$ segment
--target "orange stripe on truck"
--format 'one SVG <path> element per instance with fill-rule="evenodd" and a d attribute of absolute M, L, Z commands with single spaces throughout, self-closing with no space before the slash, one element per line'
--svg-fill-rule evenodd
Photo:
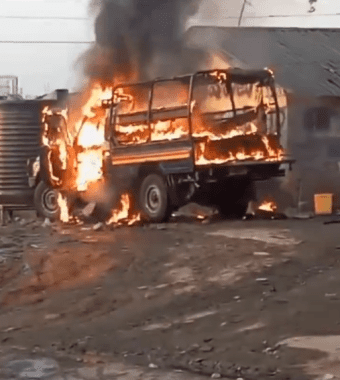
<path fill-rule="evenodd" d="M 113 165 L 117 165 L 137 163 L 141 163 L 157 161 L 166 161 L 175 160 L 186 159 L 190 157 L 190 150 L 180 150 L 182 151 L 166 152 L 160 152 L 129 155 L 119 156 L 114 156 L 113 154 L 112 163 Z"/>

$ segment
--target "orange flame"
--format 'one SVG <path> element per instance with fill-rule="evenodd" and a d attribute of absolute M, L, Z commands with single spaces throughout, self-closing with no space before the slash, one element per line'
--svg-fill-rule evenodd
<path fill-rule="evenodd" d="M 101 179 L 103 174 L 102 169 L 102 154 L 103 154 L 101 149 L 90 149 L 78 154 L 78 170 L 76 182 L 77 190 L 79 191 L 83 191 L 87 190 L 89 184 L 97 181 Z"/>
<path fill-rule="evenodd" d="M 90 183 L 98 181 L 102 178 L 103 148 L 102 148 L 105 141 L 105 128 L 106 112 L 103 112 L 102 101 L 112 98 L 112 89 L 108 88 L 102 89 L 100 86 L 96 85 L 92 88 L 90 97 L 86 103 L 82 108 L 83 120 L 79 120 L 76 124 L 76 130 L 78 134 L 78 145 L 85 149 L 77 156 L 77 166 L 78 172 L 77 177 L 75 180 L 78 191 L 85 191 Z"/>
<path fill-rule="evenodd" d="M 275 212 L 277 209 L 277 205 L 272 201 L 265 201 L 257 208 L 260 210 L 271 212 Z"/>
<path fill-rule="evenodd" d="M 140 221 L 141 217 L 139 213 L 134 215 L 129 215 L 130 213 L 130 198 L 128 194 L 123 194 L 121 197 L 121 204 L 119 208 L 114 210 L 113 209 L 112 215 L 108 222 L 107 221 L 107 225 L 119 225 L 125 223 L 130 226 Z"/>
<path fill-rule="evenodd" d="M 67 203 L 67 199 L 65 198 L 59 193 L 58 195 L 58 199 L 57 201 L 60 208 L 60 220 L 65 223 L 67 223 L 70 221 L 70 217 Z"/>

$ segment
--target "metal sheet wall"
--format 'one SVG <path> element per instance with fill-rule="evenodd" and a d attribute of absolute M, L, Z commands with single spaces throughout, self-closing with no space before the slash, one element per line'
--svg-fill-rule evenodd
<path fill-rule="evenodd" d="M 39 149 L 41 132 L 41 112 L 43 105 L 42 101 L 26 101 L 10 102 L 8 101 L 0 102 L 0 204 L 4 205 L 9 204 L 25 204 L 30 202 L 29 198 L 32 192 L 28 185 L 27 170 L 27 158 L 36 157 Z"/>

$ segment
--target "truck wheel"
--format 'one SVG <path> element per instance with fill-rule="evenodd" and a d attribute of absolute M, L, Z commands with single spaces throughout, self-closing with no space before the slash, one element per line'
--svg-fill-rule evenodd
<path fill-rule="evenodd" d="M 240 180 L 238 181 L 231 181 L 224 186 L 225 190 L 219 193 L 217 197 L 219 210 L 222 215 L 226 217 L 239 218 L 243 217 L 246 213 L 249 201 L 253 199 L 255 195 L 255 190 L 254 185 L 251 181 L 245 180 Z"/>
<path fill-rule="evenodd" d="M 156 174 L 151 174 L 146 177 L 143 181 L 140 187 L 139 198 L 139 205 L 142 213 L 142 217 L 147 220 L 155 223 L 162 222 L 168 219 L 170 215 L 170 204 L 168 196 L 167 187 L 165 182 L 161 176 Z"/>
<path fill-rule="evenodd" d="M 34 193 L 34 204 L 39 216 L 42 216 L 51 220 L 55 220 L 59 218 L 60 210 L 57 200 L 58 200 L 58 193 L 56 190 L 49 186 L 42 180 L 37 186 Z"/>
<path fill-rule="evenodd" d="M 231 200 L 227 201 L 225 200 L 219 204 L 219 210 L 222 216 L 226 217 L 237 218 L 242 218 L 246 213 L 248 205 L 248 201 L 240 200 L 233 199 L 235 201 Z"/>

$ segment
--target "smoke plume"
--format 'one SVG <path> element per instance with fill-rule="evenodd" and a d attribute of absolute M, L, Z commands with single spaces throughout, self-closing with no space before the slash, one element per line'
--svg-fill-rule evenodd
<path fill-rule="evenodd" d="M 85 73 L 87 77 L 109 83 L 121 81 L 147 80 L 162 76 L 169 76 L 186 73 L 198 68 L 199 63 L 203 58 L 203 53 L 184 46 L 183 39 L 184 26 L 188 17 L 196 13 L 201 0 L 92 0 L 90 7 L 91 12 L 97 14 L 95 25 L 96 45 L 85 54 Z"/>

